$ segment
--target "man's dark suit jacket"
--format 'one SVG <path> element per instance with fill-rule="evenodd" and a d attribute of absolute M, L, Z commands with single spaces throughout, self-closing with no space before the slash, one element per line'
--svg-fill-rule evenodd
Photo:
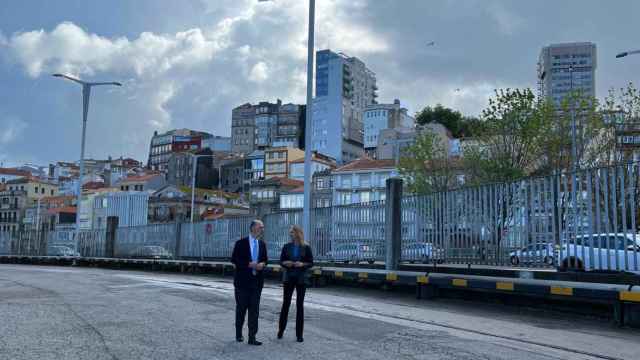
<path fill-rule="evenodd" d="M 234 286 L 238 288 L 251 288 L 262 287 L 264 280 L 264 276 L 263 271 L 256 271 L 256 275 L 253 275 L 253 269 L 249 267 L 249 263 L 252 261 L 250 248 L 249 237 L 246 237 L 239 240 L 235 243 L 231 259 L 231 262 L 235 265 Z M 266 265 L 268 261 L 266 245 L 264 241 L 258 239 L 259 246 L 258 263 L 262 262 Z"/>

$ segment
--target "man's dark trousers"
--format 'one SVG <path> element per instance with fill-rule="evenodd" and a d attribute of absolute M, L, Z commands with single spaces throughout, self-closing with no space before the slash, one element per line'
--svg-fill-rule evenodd
<path fill-rule="evenodd" d="M 242 338 L 242 331 L 246 314 L 248 311 L 248 324 L 249 334 L 248 332 L 249 339 L 255 339 L 258 329 L 259 308 L 262 286 L 254 288 L 235 288 L 236 308 L 236 338 Z"/>

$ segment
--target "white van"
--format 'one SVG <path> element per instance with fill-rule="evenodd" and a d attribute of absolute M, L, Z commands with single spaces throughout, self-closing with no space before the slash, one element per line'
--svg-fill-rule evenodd
<path fill-rule="evenodd" d="M 558 265 L 561 270 L 573 269 L 577 270 L 594 271 L 625 271 L 629 272 L 640 273 L 640 234 L 608 233 L 610 234 L 577 235 L 575 239 L 571 239 L 564 241 L 558 253 Z"/>

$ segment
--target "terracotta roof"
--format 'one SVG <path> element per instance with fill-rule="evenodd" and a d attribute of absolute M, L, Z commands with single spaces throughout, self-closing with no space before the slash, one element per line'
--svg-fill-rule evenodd
<path fill-rule="evenodd" d="M 121 183 L 132 182 L 136 182 L 147 181 L 155 177 L 161 175 L 158 173 L 151 173 L 147 174 L 141 175 L 136 175 L 130 176 L 122 180 Z"/>
<path fill-rule="evenodd" d="M 217 209 L 213 209 L 207 210 L 201 214 L 201 219 L 206 220 L 213 220 L 218 219 L 224 217 L 224 208 L 215 208 Z"/>
<path fill-rule="evenodd" d="M 46 181 L 33 177 L 28 176 L 30 177 L 16 179 L 12 180 L 6 182 L 6 184 L 20 184 L 33 183 L 37 183 L 46 185 L 55 186 L 56 184 Z"/>
<path fill-rule="evenodd" d="M 104 182 L 99 182 L 91 181 L 93 182 L 88 182 L 82 185 L 83 190 L 94 190 L 99 189 L 107 187 L 106 186 Z"/>
<path fill-rule="evenodd" d="M 282 185 L 285 186 L 296 187 L 304 186 L 304 182 L 303 181 L 286 178 L 280 177 L 274 177 L 269 180 L 272 180 L 278 182 Z"/>
<path fill-rule="evenodd" d="M 304 186 L 300 186 L 300 187 L 295 188 L 287 192 L 290 193 L 303 193 L 304 191 Z"/>
<path fill-rule="evenodd" d="M 395 159 L 375 160 L 365 157 L 355 160 L 340 167 L 335 170 L 335 172 L 348 171 L 364 170 L 371 169 L 390 169 L 395 168 Z"/>
<path fill-rule="evenodd" d="M 41 202 L 56 202 L 69 200 L 73 200 L 77 197 L 70 195 L 62 195 L 58 196 L 51 196 L 43 197 L 41 200 Z"/>
<path fill-rule="evenodd" d="M 0 175 L 10 175 L 21 176 L 30 177 L 31 173 L 27 171 L 15 169 L 16 168 L 0 168 Z"/>
<path fill-rule="evenodd" d="M 48 213 L 54 215 L 52 214 L 65 213 L 71 213 L 75 214 L 76 212 L 76 207 L 59 207 L 57 208 L 52 208 L 47 210 Z"/>
<path fill-rule="evenodd" d="M 87 195 L 92 194 L 97 194 L 115 192 L 120 192 L 120 188 L 110 187 L 101 187 L 103 188 L 93 189 L 83 189 L 83 194 Z"/>

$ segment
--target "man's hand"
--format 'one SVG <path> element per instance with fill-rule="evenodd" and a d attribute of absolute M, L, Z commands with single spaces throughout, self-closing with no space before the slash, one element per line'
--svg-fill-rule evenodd
<path fill-rule="evenodd" d="M 294 266 L 299 268 L 304 266 L 304 263 L 299 261 L 298 261 L 296 262 L 295 262 Z"/>
<path fill-rule="evenodd" d="M 290 261 L 286 260 L 288 261 L 283 261 L 282 265 L 286 267 L 292 267 L 294 263 L 291 261 Z"/>
<path fill-rule="evenodd" d="M 248 266 L 249 266 L 249 268 L 255 269 L 258 264 L 255 262 L 250 262 Z"/>
<path fill-rule="evenodd" d="M 261 262 L 262 263 L 258 263 L 256 266 L 256 270 L 261 271 L 264 269 L 265 265 L 265 263 Z"/>

